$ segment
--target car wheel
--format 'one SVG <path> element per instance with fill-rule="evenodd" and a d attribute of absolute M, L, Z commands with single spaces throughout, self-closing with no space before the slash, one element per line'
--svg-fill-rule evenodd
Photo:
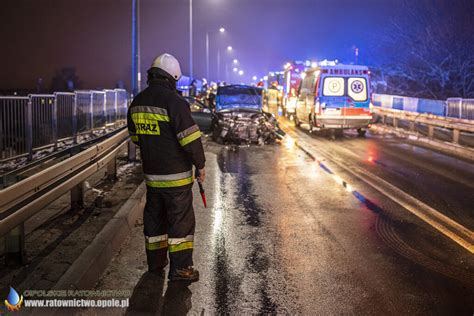
<path fill-rule="evenodd" d="M 315 127 L 313 119 L 311 114 L 308 115 L 309 128 L 309 132 L 312 133 L 314 131 L 314 127 Z"/>
<path fill-rule="evenodd" d="M 300 127 L 301 126 L 301 122 L 298 118 L 297 116 L 297 112 L 295 110 L 294 117 L 294 122 L 296 127 Z"/>
<path fill-rule="evenodd" d="M 358 130 L 357 128 L 357 132 L 359 137 L 365 137 L 366 133 L 366 130 L 364 129 L 359 128 Z"/>

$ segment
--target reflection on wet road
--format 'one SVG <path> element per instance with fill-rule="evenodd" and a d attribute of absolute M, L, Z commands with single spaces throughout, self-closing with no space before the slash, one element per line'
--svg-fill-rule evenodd
<path fill-rule="evenodd" d="M 409 248 L 408 254 L 425 258 L 439 245 L 425 245 L 436 234 L 423 228 L 419 237 L 414 232 L 422 223 L 376 194 L 367 198 L 356 191 L 351 193 L 335 181 L 323 163 L 316 163 L 292 144 L 261 147 L 222 147 L 208 142 L 207 149 L 215 154 L 215 164 L 210 158 L 208 167 L 214 175 L 214 181 L 206 186 L 213 196 L 212 214 L 213 230 L 208 237 L 213 246 L 209 251 L 205 247 L 196 250 L 196 263 L 201 270 L 210 269 L 209 278 L 193 286 L 193 310 L 197 312 L 224 313 L 342 313 L 346 312 L 367 313 L 390 312 L 468 311 L 473 307 L 469 300 L 473 298 L 472 257 L 457 267 L 443 261 L 434 266 L 435 260 L 407 260 L 406 237 L 420 243 L 420 249 Z M 212 286 L 213 291 L 202 294 L 200 289 Z M 460 249 L 450 249 L 451 255 Z M 207 210 L 197 210 L 198 214 Z"/>
<path fill-rule="evenodd" d="M 147 314 L 191 314 L 195 315 L 234 314 L 409 314 L 471 314 L 474 309 L 474 258 L 465 251 L 392 201 L 358 181 L 329 168 L 324 161 L 315 161 L 289 140 L 277 145 L 243 147 L 225 147 L 209 141 L 205 142 L 207 161 L 207 176 L 205 186 L 209 206 L 204 210 L 196 187 L 195 198 L 196 227 L 194 261 L 200 272 L 200 281 L 184 287 L 176 287 L 156 277 L 147 278 L 143 242 L 142 227 L 137 227 L 108 269 L 98 287 L 102 289 L 122 289 L 133 290 L 129 315 L 135 311 Z M 385 169 L 394 162 L 381 154 L 387 148 L 379 148 L 376 141 L 368 143 L 363 151 L 382 163 L 381 168 Z M 328 146 L 335 154 L 352 147 L 338 148 Z M 141 306 L 150 300 L 146 312 Z M 320 144 L 326 140 L 315 139 L 315 143 Z M 361 154 L 359 150 L 352 148 L 353 153 Z M 375 162 L 366 161 L 368 168 Z M 409 174 L 416 171 L 410 166 Z"/>
<path fill-rule="evenodd" d="M 214 274 L 215 280 L 215 301 L 216 311 L 220 314 L 228 314 L 237 310 L 246 311 L 239 305 L 243 302 L 237 300 L 242 294 L 242 274 L 253 274 L 254 278 L 252 287 L 253 297 L 252 307 L 247 307 L 248 311 L 253 310 L 259 313 L 277 313 L 277 306 L 270 296 L 267 290 L 269 286 L 267 278 L 270 258 L 267 256 L 265 244 L 259 241 L 258 233 L 262 224 L 262 218 L 265 214 L 265 209 L 257 203 L 257 198 L 253 192 L 251 177 L 252 172 L 246 159 L 246 148 L 242 149 L 235 147 L 230 150 L 223 150 L 217 155 L 218 171 L 218 185 L 216 193 L 214 232 L 215 244 L 213 251 L 215 256 Z M 249 227 L 248 235 L 238 236 L 243 244 L 242 249 L 230 249 L 226 243 L 226 233 L 234 233 L 228 221 L 229 213 L 234 213 L 240 220 L 233 224 L 244 230 Z M 241 266 L 241 272 L 232 269 L 232 261 L 236 259 L 236 255 L 245 259 Z M 226 215 L 223 220 L 223 211 Z"/>

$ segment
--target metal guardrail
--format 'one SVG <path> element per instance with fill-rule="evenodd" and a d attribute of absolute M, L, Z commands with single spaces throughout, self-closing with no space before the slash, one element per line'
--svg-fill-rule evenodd
<path fill-rule="evenodd" d="M 446 110 L 446 116 L 465 119 L 474 120 L 474 99 L 451 98 L 446 100 L 447 105 Z"/>
<path fill-rule="evenodd" d="M 0 161 L 26 156 L 31 160 L 35 151 L 46 147 L 57 146 L 59 141 L 67 139 L 73 139 L 75 143 L 78 135 L 115 124 L 125 125 L 128 102 L 128 96 L 126 91 L 122 89 L 99 91 L 76 91 L 72 93 L 57 92 L 51 95 L 33 94 L 27 97 L 5 96 L 0 96 Z"/>
<path fill-rule="evenodd" d="M 452 137 L 451 142 L 458 144 L 461 132 L 474 133 L 474 121 L 434 115 L 425 113 L 419 113 L 399 110 L 389 109 L 378 107 L 373 107 L 372 109 L 373 113 L 381 118 L 381 124 L 387 124 L 390 117 L 391 121 L 391 125 L 396 128 L 400 127 L 399 122 L 403 120 L 409 122 L 408 130 L 411 132 L 415 132 L 415 124 L 422 124 L 427 126 L 428 130 L 428 138 L 433 139 L 434 137 L 434 132 L 436 127 L 446 129 L 452 131 Z"/>
<path fill-rule="evenodd" d="M 82 204 L 83 194 L 83 182 L 101 168 L 107 167 L 107 173 L 115 176 L 116 168 L 116 163 L 115 159 L 118 153 L 127 147 L 128 139 L 128 132 L 125 128 L 113 136 L 67 159 L 60 162 L 0 191 L 0 237 L 5 235 L 6 253 L 22 253 L 21 257 L 24 258 L 24 222 L 33 216 L 46 206 L 71 190 L 71 205 L 77 203 Z"/>
<path fill-rule="evenodd" d="M 33 174 L 37 171 L 34 170 L 43 169 L 45 165 L 49 165 L 68 158 L 86 149 L 99 143 L 121 131 L 121 127 L 111 132 L 101 135 L 79 143 L 70 145 L 64 149 L 59 149 L 50 154 L 39 157 L 23 165 L 18 165 L 13 169 L 3 172 L 0 176 L 0 190 L 1 190 L 18 182 L 22 181 L 32 174 Z M 130 156 L 129 159 L 134 160 L 134 156 Z"/>

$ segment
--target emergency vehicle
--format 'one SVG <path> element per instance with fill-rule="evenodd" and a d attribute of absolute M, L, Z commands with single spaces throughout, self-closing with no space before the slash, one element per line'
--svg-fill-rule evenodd
<path fill-rule="evenodd" d="M 282 106 L 283 114 L 287 116 L 292 120 L 295 112 L 295 111 L 298 98 L 297 93 L 299 87 L 302 80 L 301 75 L 305 71 L 305 66 L 303 62 L 297 62 L 289 63 L 285 64 L 283 87 L 283 99 Z"/>
<path fill-rule="evenodd" d="M 329 129 L 342 131 L 342 129 L 356 129 L 361 136 L 365 135 L 366 130 L 370 125 L 372 118 L 370 108 L 370 92 L 369 69 L 365 66 L 336 64 L 334 65 L 322 65 L 309 69 L 302 73 L 302 81 L 298 93 L 298 97 L 295 116 L 295 123 L 298 127 L 301 123 L 309 124 L 311 130 L 318 130 Z"/>

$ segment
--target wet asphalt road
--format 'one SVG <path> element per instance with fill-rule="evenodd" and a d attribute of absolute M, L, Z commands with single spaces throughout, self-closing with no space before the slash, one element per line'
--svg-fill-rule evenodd
<path fill-rule="evenodd" d="M 167 283 L 162 276 L 147 273 L 141 225 L 137 226 L 98 284 L 96 289 L 120 289 L 134 291 L 127 314 L 232 314 L 253 313 L 288 314 L 472 314 L 474 310 L 474 260 L 472 255 L 399 206 L 355 179 L 351 179 L 353 186 L 363 189 L 365 196 L 359 198 L 347 191 L 314 161 L 292 143 L 259 147 L 228 147 L 206 142 L 208 176 L 205 184 L 209 208 L 203 209 L 197 190 L 195 196 L 197 227 L 195 237 L 195 265 L 200 271 L 202 280 L 189 286 Z M 462 164 L 430 152 L 423 154 L 433 158 L 426 166 L 415 158 L 421 149 L 409 148 L 395 140 L 381 140 L 376 138 L 358 139 L 348 135 L 338 143 L 316 138 L 312 141 L 350 159 L 357 160 L 352 156 L 372 153 L 378 162 L 372 169 L 383 163 L 392 168 L 380 168 L 381 175 L 392 181 L 398 177 L 389 174 L 406 173 L 415 194 L 429 190 L 429 170 L 437 166 L 445 166 L 442 172 L 432 172 L 439 178 L 431 183 L 431 188 L 438 188 L 436 183 L 447 179 L 458 184 L 457 191 L 472 185 L 469 174 L 450 172 L 462 168 Z M 469 201 L 461 200 L 451 215 L 464 220 L 465 225 L 471 227 L 472 216 L 469 212 Z M 83 310 L 81 315 L 104 314 L 103 310 Z M 472 187 L 458 196 L 472 195 Z M 109 314 L 126 313 L 122 310 L 109 310 Z M 402 148 L 415 153 L 409 156 Z M 396 160 L 406 168 L 396 165 Z"/>
<path fill-rule="evenodd" d="M 418 146 L 410 144 L 390 135 L 374 135 L 369 133 L 366 138 L 359 138 L 356 133 L 349 131 L 334 141 L 329 140 L 328 138 L 310 134 L 304 127 L 297 129 L 288 120 L 281 120 L 283 126 L 303 137 L 309 137 L 312 144 L 346 162 L 368 171 L 387 181 L 468 228 L 474 231 L 474 163 L 461 160 Z"/>

